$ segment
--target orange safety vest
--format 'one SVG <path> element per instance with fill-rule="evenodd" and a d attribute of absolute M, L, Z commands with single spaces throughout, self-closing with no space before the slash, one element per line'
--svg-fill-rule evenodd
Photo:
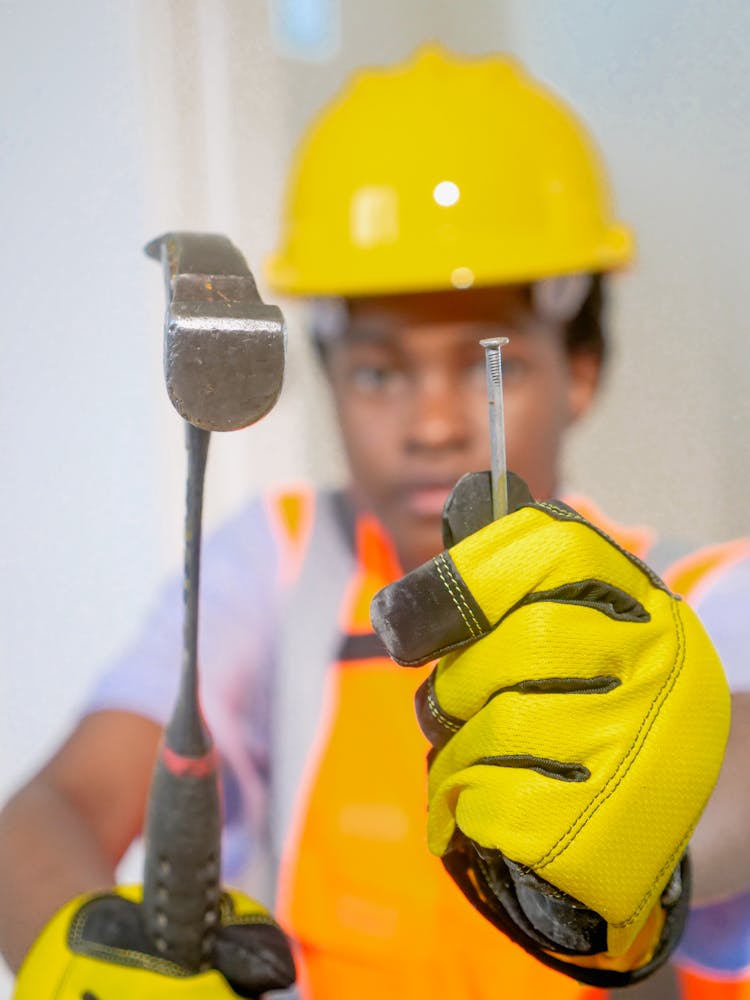
<path fill-rule="evenodd" d="M 361 515 L 356 522 L 353 569 L 339 608 L 340 647 L 337 660 L 329 665 L 312 753 L 308 757 L 280 861 L 277 915 L 296 947 L 300 991 L 305 1000 L 382 1000 L 391 993 L 414 1000 L 546 997 L 562 1000 L 603 997 L 602 991 L 586 987 L 534 960 L 475 911 L 426 846 L 426 742 L 416 721 L 413 705 L 415 691 L 432 667 L 408 669 L 395 665 L 384 653 L 370 625 L 369 606 L 374 593 L 401 574 L 392 545 L 376 519 Z M 314 519 L 314 496 L 310 492 L 278 496 L 272 516 L 288 565 L 299 571 Z M 691 587 L 738 554 L 735 546 L 719 546 L 668 574 L 671 586 L 688 582 Z M 581 497 L 572 504 L 640 557 L 646 557 L 652 539 L 648 531 L 629 531 L 608 522 Z M 684 976 L 683 996 L 692 1000 L 750 997 L 750 992 L 701 991 L 694 977 Z M 326 574 L 325 553 L 305 553 L 320 562 L 321 582 Z"/>

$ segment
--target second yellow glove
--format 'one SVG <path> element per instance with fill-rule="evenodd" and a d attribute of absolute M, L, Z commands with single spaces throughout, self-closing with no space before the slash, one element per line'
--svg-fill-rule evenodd
<path fill-rule="evenodd" d="M 286 988 L 295 980 L 294 965 L 286 938 L 268 911 L 260 904 L 236 890 L 226 890 L 221 897 L 217 942 L 209 970 L 192 974 L 157 955 L 145 937 L 138 909 L 142 893 L 141 886 L 129 886 L 103 893 L 79 897 L 62 908 L 45 927 L 22 963 L 12 1000 L 107 1000 L 126 997 L 141 1000 L 230 1000 L 237 997 L 257 997 L 269 990 Z"/>

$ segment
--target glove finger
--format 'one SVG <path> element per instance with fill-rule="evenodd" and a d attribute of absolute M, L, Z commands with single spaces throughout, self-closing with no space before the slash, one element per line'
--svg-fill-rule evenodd
<path fill-rule="evenodd" d="M 720 665 L 697 618 L 686 606 L 672 602 L 686 639 L 652 699 L 633 694 L 635 688 L 624 685 L 603 696 L 501 695 L 468 722 L 432 761 L 429 783 L 429 844 L 435 853 L 444 853 L 456 821 L 471 839 L 474 833 L 533 870 L 605 917 L 614 926 L 634 921 L 660 892 L 680 856 L 715 780 L 727 729 L 728 699 Z M 517 724 L 504 707 L 513 699 L 526 712 L 560 697 L 556 715 L 553 704 L 536 720 L 524 719 L 525 727 L 544 734 L 537 743 L 513 744 L 540 753 L 549 752 L 548 734 L 557 737 L 549 759 L 587 766 L 592 776 L 583 781 L 562 781 L 528 769 L 469 763 L 506 748 L 503 734 Z M 540 837 L 551 831 L 546 842 L 528 840 L 538 820 Z M 530 825 L 519 835 L 516 815 L 531 817 Z M 558 747 L 584 748 L 566 761 Z M 590 758 L 584 756 L 586 743 L 574 743 L 585 732 Z M 690 718 L 690 734 L 686 740 L 685 721 Z M 693 651 L 689 659 L 683 659 L 685 647 Z"/>
<path fill-rule="evenodd" d="M 403 665 L 419 665 L 441 654 L 424 654 L 424 649 L 437 648 L 432 633 L 438 619 L 442 621 L 447 638 L 440 645 L 440 653 L 450 648 L 454 641 L 463 642 L 467 633 L 475 638 L 486 624 L 479 608 L 473 608 L 470 594 L 465 607 L 463 599 L 456 602 L 454 594 L 448 594 L 442 589 L 446 578 L 437 564 L 429 563 L 411 573 L 403 580 L 380 591 L 371 602 L 371 619 L 374 629 L 386 646 L 392 658 Z M 447 498 L 443 511 L 443 541 L 446 549 L 493 521 L 491 476 L 488 471 L 468 473 L 461 477 Z M 513 473 L 506 473 L 509 511 L 513 511 L 528 503 L 534 503 L 525 481 Z M 436 613 L 432 621 L 423 613 L 425 608 Z M 413 609 L 418 614 L 410 623 L 406 620 Z M 482 622 L 474 620 L 474 610 Z"/>
<path fill-rule="evenodd" d="M 447 498 L 443 511 L 443 542 L 446 549 L 493 522 L 491 474 L 485 471 L 466 473 L 458 482 Z M 534 500 L 525 482 L 512 472 L 507 472 L 506 479 L 508 502 L 508 511 L 512 512 L 525 505 L 532 504 Z"/>
<path fill-rule="evenodd" d="M 294 964 L 286 937 L 279 927 L 271 921 L 259 921 L 254 923 L 223 926 L 217 932 L 214 950 L 214 965 L 222 973 L 234 990 L 242 996 L 255 997 L 272 990 L 285 989 L 295 981 Z"/>
<path fill-rule="evenodd" d="M 648 614 L 644 606 L 655 587 L 667 592 L 662 582 L 648 567 L 616 546 L 614 542 L 564 505 L 540 504 L 527 507 L 496 521 L 379 592 L 372 601 L 371 620 L 392 658 L 404 665 L 418 665 L 487 635 L 507 614 L 522 604 L 546 599 L 599 606 L 621 620 L 641 619 Z"/>
<path fill-rule="evenodd" d="M 466 721 L 501 692 L 516 689 L 532 694 L 546 691 L 599 692 L 633 679 L 634 664 L 638 662 L 638 677 L 641 682 L 649 675 L 641 659 L 650 644 L 658 642 L 663 653 L 674 656 L 675 637 L 659 635 L 652 621 L 637 623 L 617 623 L 596 610 L 576 605 L 563 608 L 552 602 L 540 602 L 521 607 L 506 618 L 498 628 L 478 643 L 442 659 L 433 673 L 430 683 L 432 694 L 431 718 L 437 718 L 441 714 L 453 723 Z M 447 732 L 456 727 L 446 726 Z"/>
<path fill-rule="evenodd" d="M 493 627 L 520 604 L 540 600 L 598 605 L 619 620 L 642 617 L 646 603 L 654 588 L 667 592 L 663 583 L 650 569 L 569 508 L 551 502 L 524 508 L 490 525 L 453 547 L 448 554 L 460 579 Z"/>
<path fill-rule="evenodd" d="M 432 760 L 428 784 L 429 801 L 441 798 L 451 801 L 460 793 L 455 816 L 463 833 L 483 846 L 498 849 L 520 863 L 535 864 L 593 800 L 621 764 L 638 722 L 626 711 L 629 695 L 621 686 L 605 694 L 522 694 L 510 691 L 492 700 L 479 714 L 472 718 Z M 468 778 L 475 795 L 465 795 L 463 781 Z"/>
<path fill-rule="evenodd" d="M 295 967 L 287 938 L 269 912 L 259 903 L 234 889 L 222 894 L 220 910 L 221 923 L 217 930 L 212 962 L 237 993 L 245 997 L 257 997 L 270 990 L 285 989 L 295 981 Z"/>

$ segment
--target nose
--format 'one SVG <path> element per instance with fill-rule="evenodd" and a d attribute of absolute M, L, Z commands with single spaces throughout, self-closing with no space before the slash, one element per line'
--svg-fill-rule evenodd
<path fill-rule="evenodd" d="M 411 385 L 406 417 L 406 444 L 409 451 L 451 452 L 463 450 L 470 443 L 470 421 L 464 395 L 457 379 L 447 372 L 435 371 L 426 374 Z"/>

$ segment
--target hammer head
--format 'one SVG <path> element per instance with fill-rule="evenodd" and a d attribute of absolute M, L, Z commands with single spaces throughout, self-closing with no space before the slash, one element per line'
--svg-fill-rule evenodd
<path fill-rule="evenodd" d="M 254 280 L 240 251 L 225 237 L 213 234 L 179 232 L 162 235 L 146 245 L 145 253 L 163 263 L 167 288 L 164 363 L 168 394 L 179 414 L 193 425 L 209 431 L 233 430 L 248 426 L 263 417 L 275 404 L 282 386 L 285 352 L 285 323 L 279 308 L 262 303 Z"/>

